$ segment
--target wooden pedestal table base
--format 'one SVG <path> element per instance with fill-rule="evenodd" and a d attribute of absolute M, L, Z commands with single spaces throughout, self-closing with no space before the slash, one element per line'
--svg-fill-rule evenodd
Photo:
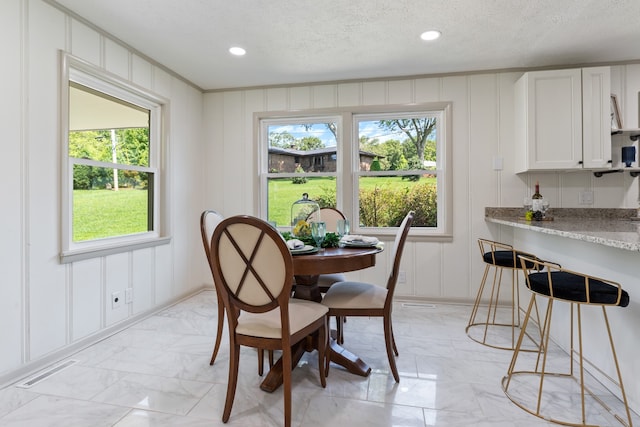
<path fill-rule="evenodd" d="M 294 297 L 319 302 L 323 299 L 317 285 L 318 275 L 354 271 L 374 266 L 376 254 L 382 251 L 382 247 L 361 247 L 359 248 L 327 248 L 317 253 L 305 255 L 297 255 L 293 257 L 296 286 Z M 344 367 L 347 371 L 360 376 L 367 377 L 372 369 L 361 359 L 338 344 L 336 340 L 336 331 L 331 331 L 330 345 L 331 349 L 330 360 L 334 363 Z M 260 387 L 263 391 L 272 392 L 282 384 L 282 359 L 279 359 L 269 372 Z M 294 369 L 306 351 L 312 351 L 317 348 L 317 344 L 311 337 L 292 347 L 292 365 L 289 369 Z"/>
<path fill-rule="evenodd" d="M 335 363 L 343 367 L 349 372 L 361 376 L 366 377 L 370 374 L 371 369 L 362 359 L 340 346 L 335 339 L 336 331 L 332 329 L 331 333 L 330 344 L 331 349 L 330 358 L 331 362 Z M 281 357 L 270 370 L 261 384 L 260 388 L 264 391 L 268 392 L 272 392 L 282 385 L 283 379 L 282 373 L 283 363 Z M 305 352 L 314 350 L 318 344 L 309 338 L 307 341 L 301 341 L 292 347 L 292 365 L 290 369 L 295 368 Z"/>

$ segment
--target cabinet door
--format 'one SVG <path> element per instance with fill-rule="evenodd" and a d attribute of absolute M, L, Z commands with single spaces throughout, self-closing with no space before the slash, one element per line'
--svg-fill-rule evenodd
<path fill-rule="evenodd" d="M 515 96 L 517 108 L 521 109 L 517 114 L 516 132 L 518 133 L 518 142 L 516 171 L 537 170 L 582 169 L 582 89 L 580 69 L 568 69 L 530 72 L 526 73 L 517 83 Z"/>
<path fill-rule="evenodd" d="M 611 93 L 610 88 L 610 67 L 592 67 L 582 69 L 583 126 L 583 159 L 585 168 L 607 168 L 611 167 L 612 154 L 611 149 L 610 97 Z"/>

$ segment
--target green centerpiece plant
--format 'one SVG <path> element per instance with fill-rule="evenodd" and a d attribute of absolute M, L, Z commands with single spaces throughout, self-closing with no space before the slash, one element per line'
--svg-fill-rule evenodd
<path fill-rule="evenodd" d="M 285 231 L 281 233 L 286 242 L 292 239 L 297 239 L 302 241 L 306 245 L 312 245 L 316 244 L 310 234 L 302 236 L 294 236 L 290 231 Z M 325 248 L 338 247 L 338 243 L 341 238 L 335 233 L 327 232 L 324 239 L 322 243 L 322 247 Z"/>

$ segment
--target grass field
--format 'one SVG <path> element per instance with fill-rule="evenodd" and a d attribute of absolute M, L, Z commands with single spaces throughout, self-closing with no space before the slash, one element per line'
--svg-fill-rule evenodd
<path fill-rule="evenodd" d="M 147 232 L 147 191 L 136 189 L 121 189 L 120 191 L 102 190 L 74 190 L 73 197 L 73 241 L 82 241 L 143 232 Z M 280 226 L 286 226 L 290 221 L 292 204 L 301 198 L 304 191 L 313 199 L 331 193 L 335 199 L 336 185 L 336 180 L 329 177 L 313 177 L 307 179 L 306 184 L 293 184 L 290 178 L 274 179 L 269 180 L 269 220 L 274 221 Z M 360 179 L 360 189 L 370 189 L 383 186 L 390 186 L 400 189 L 413 186 L 416 182 L 403 180 L 399 177 L 365 177 Z M 422 178 L 420 182 L 427 180 L 435 180 L 435 178 Z"/>
<path fill-rule="evenodd" d="M 293 203 L 302 198 L 303 193 L 308 193 L 310 199 L 315 199 L 327 193 L 329 188 L 335 198 L 336 186 L 336 180 L 329 177 L 313 177 L 307 179 L 307 183 L 303 184 L 293 184 L 290 178 L 269 179 L 269 220 L 274 221 L 281 226 L 288 225 L 291 217 L 291 207 Z M 400 177 L 362 177 L 359 184 L 361 189 L 372 189 L 376 187 L 386 186 L 390 186 L 400 189 L 413 186 L 418 182 L 404 180 Z M 425 182 L 425 180 L 430 180 L 435 182 L 435 178 L 421 178 L 420 182 Z"/>
<path fill-rule="evenodd" d="M 104 190 L 73 190 L 73 241 L 82 241 L 138 233 L 147 231 L 147 190 L 131 189 L 122 189 L 118 191 Z"/>

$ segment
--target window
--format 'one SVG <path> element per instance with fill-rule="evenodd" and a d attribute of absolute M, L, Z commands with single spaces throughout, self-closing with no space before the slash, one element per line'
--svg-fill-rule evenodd
<path fill-rule="evenodd" d="M 63 56 L 63 104 L 68 115 L 63 118 L 63 168 L 66 172 L 63 181 L 63 238 L 61 259 L 65 262 L 130 249 L 134 246 L 146 246 L 162 243 L 160 201 L 161 197 L 160 156 L 163 101 L 156 96 L 134 87 L 70 56 Z"/>
<path fill-rule="evenodd" d="M 325 156 L 335 155 L 338 149 L 337 131 L 341 117 L 309 117 L 304 118 L 265 119 L 260 121 L 260 133 L 265 149 L 261 166 L 261 184 L 264 189 L 264 217 L 280 226 L 290 226 L 292 204 L 302 198 L 303 193 L 308 193 L 310 197 L 322 206 L 336 206 L 337 161 L 325 161 Z"/>
<path fill-rule="evenodd" d="M 356 226 L 352 226 L 352 233 L 393 234 L 408 211 L 413 209 L 416 213 L 411 234 L 441 238 L 451 236 L 451 208 L 450 103 L 433 103 L 410 106 L 376 107 L 335 111 L 335 116 L 315 117 L 312 110 L 305 115 L 293 118 L 256 115 L 261 149 L 260 182 L 261 214 L 283 226 L 289 226 L 291 205 L 305 192 L 322 206 L 337 207 L 346 213 Z M 300 161 L 286 160 L 297 155 Z"/>

